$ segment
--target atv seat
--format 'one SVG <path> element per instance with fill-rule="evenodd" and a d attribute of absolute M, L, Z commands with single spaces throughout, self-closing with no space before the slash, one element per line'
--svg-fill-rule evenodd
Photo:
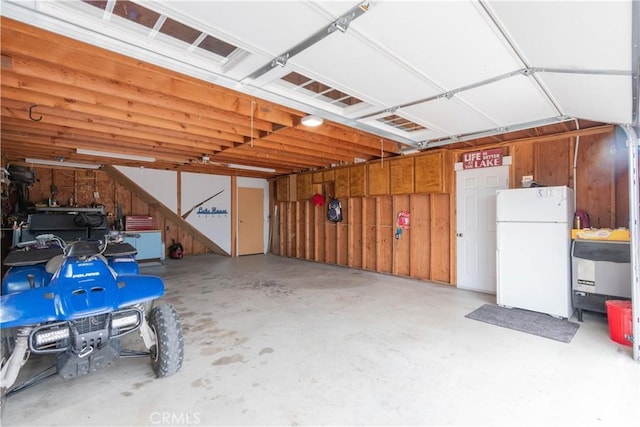
<path fill-rule="evenodd" d="M 62 249 L 58 247 L 53 247 L 49 248 L 25 250 L 24 249 L 18 250 L 14 250 L 8 253 L 4 261 L 5 266 L 24 266 L 45 263 L 47 262 L 56 256 L 62 254 Z"/>

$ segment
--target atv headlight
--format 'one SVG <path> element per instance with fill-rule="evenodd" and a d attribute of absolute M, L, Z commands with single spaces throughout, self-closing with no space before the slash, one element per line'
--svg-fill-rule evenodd
<path fill-rule="evenodd" d="M 111 324 L 112 328 L 120 329 L 129 326 L 135 325 L 139 322 L 139 318 L 138 313 L 134 312 L 123 316 L 113 318 Z"/>
<path fill-rule="evenodd" d="M 35 342 L 37 346 L 41 346 L 69 338 L 70 334 L 69 328 L 65 327 L 66 328 L 44 330 L 36 332 L 35 337 Z"/>
<path fill-rule="evenodd" d="M 117 337 L 126 334 L 138 328 L 141 324 L 143 315 L 141 310 L 134 308 L 112 313 L 111 319 L 111 337 Z"/>

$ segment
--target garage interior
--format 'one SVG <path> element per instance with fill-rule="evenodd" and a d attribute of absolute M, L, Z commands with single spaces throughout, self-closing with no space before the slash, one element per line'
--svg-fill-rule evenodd
<path fill-rule="evenodd" d="M 565 186 L 573 189 L 575 209 L 586 211 L 593 230 L 628 229 L 633 313 L 639 313 L 638 232 L 638 142 L 640 7 L 636 1 L 554 2 L 431 1 L 427 2 L 258 2 L 6 1 L 2 5 L 1 167 L 22 166 L 34 171 L 37 180 L 19 193 L 3 178 L 3 255 L 8 250 L 26 205 L 46 215 L 65 209 L 101 209 L 110 223 L 148 217 L 155 240 L 142 272 L 162 277 L 185 330 L 185 363 L 180 373 L 157 381 L 143 361 L 122 359 L 115 367 L 67 382 L 57 378 L 14 395 L 3 405 L 2 422 L 12 425 L 287 425 L 342 424 L 370 425 L 633 424 L 633 407 L 640 390 L 640 316 L 633 317 L 633 346 L 611 342 L 605 314 L 588 311 L 569 345 L 464 318 L 482 304 L 496 304 L 495 225 L 470 253 L 468 218 L 486 214 L 486 204 L 462 216 L 459 175 L 468 154 L 494 152 L 505 169 L 504 187 Z M 341 201 L 342 221 L 327 221 L 327 202 L 334 197 Z M 167 250 L 176 241 L 184 246 L 184 259 L 168 259 Z M 399 212 L 411 213 L 410 227 L 400 227 Z M 115 402 L 123 411 L 114 411 L 103 401 Z M 323 122 L 309 127 L 307 119 Z"/>

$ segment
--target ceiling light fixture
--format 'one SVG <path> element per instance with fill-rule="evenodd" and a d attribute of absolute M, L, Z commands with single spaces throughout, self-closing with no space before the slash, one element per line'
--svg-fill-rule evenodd
<path fill-rule="evenodd" d="M 267 168 L 254 166 L 246 165 L 234 164 L 230 163 L 226 165 L 230 168 L 238 169 L 255 171 L 262 172 L 275 173 L 276 171 L 275 169 L 271 168 Z"/>
<path fill-rule="evenodd" d="M 157 160 L 153 157 L 135 155 L 120 153 L 107 152 L 92 150 L 78 148 L 76 151 L 77 154 L 98 156 L 102 157 L 106 157 L 127 160 L 147 162 L 154 162 Z"/>
<path fill-rule="evenodd" d="M 316 127 L 321 125 L 323 122 L 323 118 L 313 115 L 309 115 L 307 116 L 306 116 L 301 119 L 301 123 L 306 126 L 312 127 Z"/>
<path fill-rule="evenodd" d="M 91 169 L 97 169 L 101 167 L 101 165 L 95 164 L 88 164 L 84 163 L 72 162 L 61 160 L 56 161 L 52 160 L 41 159 L 29 158 L 25 158 L 26 163 L 43 165 L 54 166 L 58 166 L 78 168 Z"/>

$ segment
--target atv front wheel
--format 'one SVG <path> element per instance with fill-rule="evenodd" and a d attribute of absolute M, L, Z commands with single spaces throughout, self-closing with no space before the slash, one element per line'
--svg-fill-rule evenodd
<path fill-rule="evenodd" d="M 154 334 L 156 343 L 150 349 L 153 370 L 157 377 L 166 377 L 174 374 L 181 368 L 182 364 L 184 351 L 183 346 L 183 337 L 180 322 L 177 314 L 174 308 L 168 304 L 163 304 L 152 309 L 149 315 L 149 321 L 150 327 Z"/>

